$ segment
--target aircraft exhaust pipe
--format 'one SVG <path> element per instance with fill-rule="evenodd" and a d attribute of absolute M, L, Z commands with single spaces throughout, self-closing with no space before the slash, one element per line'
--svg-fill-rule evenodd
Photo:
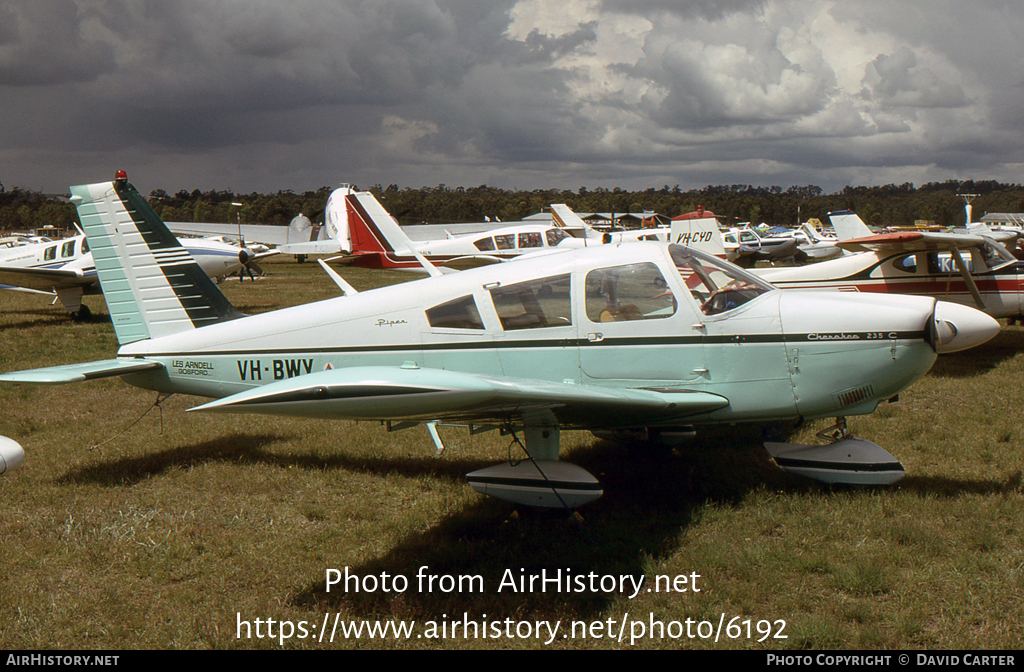
<path fill-rule="evenodd" d="M 24 457 L 24 450 L 18 443 L 8 437 L 0 436 L 0 474 L 15 470 L 22 464 Z"/>
<path fill-rule="evenodd" d="M 1000 331 L 1000 325 L 995 319 L 983 312 L 968 306 L 944 301 L 937 301 L 929 328 L 932 343 L 937 353 L 944 354 L 964 350 L 983 344 L 995 336 Z"/>

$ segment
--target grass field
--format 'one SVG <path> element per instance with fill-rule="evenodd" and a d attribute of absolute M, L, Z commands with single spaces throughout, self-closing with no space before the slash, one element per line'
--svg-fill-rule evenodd
<path fill-rule="evenodd" d="M 0 648 L 278 648 L 280 639 L 237 639 L 239 618 L 255 627 L 256 618 L 303 622 L 318 633 L 324 619 L 418 622 L 411 639 L 336 638 L 333 643 L 293 638 L 284 645 L 299 648 L 628 648 L 639 623 L 666 623 L 664 636 L 636 640 L 635 648 L 906 648 L 1017 649 L 1024 637 L 1024 497 L 1022 493 L 1024 329 L 1008 326 L 994 341 L 974 350 L 941 358 L 930 374 L 872 416 L 851 418 L 851 429 L 900 457 L 909 475 L 890 488 L 832 488 L 777 471 L 762 448 L 760 427 L 721 428 L 701 433 L 694 444 L 677 452 L 604 443 L 585 433 L 563 432 L 563 455 L 601 478 L 606 495 L 572 519 L 562 515 L 517 515 L 510 505 L 474 493 L 462 475 L 508 456 L 510 438 L 441 428 L 449 447 L 439 458 L 423 427 L 390 434 L 376 424 L 184 413 L 200 399 L 175 396 L 141 418 L 156 396 L 113 379 L 58 387 L 0 386 L 0 433 L 21 442 L 28 454 L 21 470 L 0 477 L 0 557 L 6 578 L 0 585 Z M 87 299 L 96 318 L 76 325 L 43 298 L 6 292 L 0 299 L 0 371 L 111 357 L 117 347 L 101 296 Z M 319 267 L 281 259 L 267 263 L 268 280 L 222 285 L 232 302 L 245 312 L 259 312 L 340 294 Z M 688 577 L 701 592 L 553 592 L 497 590 L 507 569 L 517 576 L 546 570 L 609 576 Z M 504 638 L 431 637 L 426 622 L 462 619 L 527 622 L 562 619 L 558 637 Z M 410 581 L 405 592 L 325 592 L 325 571 L 346 568 L 359 577 L 403 576 Z M 420 591 L 415 578 L 423 566 L 434 577 L 481 577 L 484 590 Z M 359 289 L 415 276 L 351 271 L 345 277 Z M 826 422 L 793 431 L 790 440 L 810 442 Z M 729 624 L 716 643 L 701 622 Z M 572 620 L 588 624 L 587 636 L 567 637 Z M 625 642 L 616 637 L 626 617 Z"/>

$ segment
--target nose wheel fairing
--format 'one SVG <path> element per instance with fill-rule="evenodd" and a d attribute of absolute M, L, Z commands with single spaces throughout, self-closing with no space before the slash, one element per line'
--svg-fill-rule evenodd
<path fill-rule="evenodd" d="M 841 483 L 861 485 L 889 485 L 900 480 L 905 474 L 902 464 L 893 456 L 875 443 L 859 438 L 849 437 L 828 445 L 808 445 L 777 443 L 764 443 L 765 447 L 781 470 L 829 483 Z"/>

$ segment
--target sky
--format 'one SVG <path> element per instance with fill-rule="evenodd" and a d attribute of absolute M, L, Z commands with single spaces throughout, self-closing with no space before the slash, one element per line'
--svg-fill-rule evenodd
<path fill-rule="evenodd" d="M 816 185 L 831 193 L 847 186 L 971 179 L 1020 183 L 1024 157 L 1024 3 L 1016 0 L 222 0 L 0 0 L 0 184 L 58 194 L 72 184 L 104 181 L 123 168 L 140 190 L 227 189 L 240 193 L 308 190 L 347 182 L 361 186 L 494 186 L 508 189 L 693 188 L 719 184 Z"/>

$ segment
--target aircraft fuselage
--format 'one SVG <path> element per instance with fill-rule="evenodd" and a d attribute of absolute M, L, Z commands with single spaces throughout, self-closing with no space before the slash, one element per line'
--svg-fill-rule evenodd
<path fill-rule="evenodd" d="M 925 373 L 936 359 L 933 324 L 938 306 L 934 298 L 779 291 L 756 280 L 731 279 L 712 269 L 713 261 L 680 246 L 642 243 L 520 260 L 234 320 L 122 346 L 118 356 L 159 360 L 165 369 L 125 376 L 127 381 L 143 388 L 220 398 L 273 383 L 332 369 L 373 366 L 419 368 L 619 389 L 712 392 L 728 399 L 728 406 L 688 419 L 692 422 L 732 422 L 808 418 L 868 413 Z M 638 424 L 629 417 L 561 418 L 562 426 L 629 426 Z M 365 419 L 387 419 L 391 413 L 386 399 L 366 406 Z"/>

